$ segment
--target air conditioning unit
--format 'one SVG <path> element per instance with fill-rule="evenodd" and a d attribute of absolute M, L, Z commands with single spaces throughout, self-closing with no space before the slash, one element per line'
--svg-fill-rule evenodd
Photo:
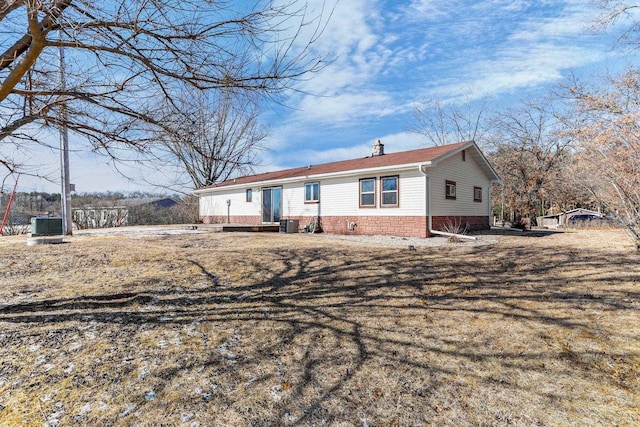
<path fill-rule="evenodd" d="M 282 233 L 298 233 L 299 229 L 299 220 L 287 219 L 281 219 L 280 222 L 279 231 Z"/>
<path fill-rule="evenodd" d="M 61 235 L 63 234 L 62 221 L 62 217 L 35 217 L 31 219 L 31 236 L 46 236 Z"/>

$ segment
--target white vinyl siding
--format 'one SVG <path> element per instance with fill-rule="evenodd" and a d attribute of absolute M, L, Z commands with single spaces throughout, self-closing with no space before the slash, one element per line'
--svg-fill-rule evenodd
<path fill-rule="evenodd" d="M 323 189 L 320 195 L 320 203 L 305 203 L 305 184 L 301 182 L 299 183 L 292 183 L 283 185 L 283 217 L 316 216 L 320 214 L 320 206 L 323 202 L 325 195 L 326 188 L 324 188 L 324 182 L 319 182 Z"/>
<path fill-rule="evenodd" d="M 425 178 L 417 171 L 398 172 L 399 202 L 399 208 L 380 208 L 378 199 L 376 202 L 376 208 L 359 208 L 359 179 L 376 177 L 376 199 L 380 198 L 380 176 L 389 176 L 388 172 L 383 175 L 373 175 L 369 174 L 358 177 L 337 178 L 328 180 L 322 180 L 321 184 L 322 188 L 320 208 L 322 216 L 386 216 L 390 215 L 403 216 L 415 216 L 426 215 L 425 192 Z"/>
<path fill-rule="evenodd" d="M 431 181 L 431 188 L 432 216 L 488 216 L 487 197 L 484 196 L 489 193 L 490 181 L 473 157 L 469 151 L 466 151 L 466 161 L 463 161 L 460 155 L 455 155 L 441 161 L 430 171 Z M 446 181 L 452 181 L 456 183 L 456 199 L 446 199 Z M 482 203 L 474 202 L 474 187 L 481 187 L 483 195 Z"/>
<path fill-rule="evenodd" d="M 232 216 L 249 216 L 260 215 L 261 209 L 261 199 L 260 192 L 256 189 L 252 189 L 252 202 L 246 202 L 246 188 L 233 190 L 234 189 L 219 191 L 199 198 L 199 208 L 200 216 L 227 216 L 227 200 L 231 200 L 228 213 Z"/>

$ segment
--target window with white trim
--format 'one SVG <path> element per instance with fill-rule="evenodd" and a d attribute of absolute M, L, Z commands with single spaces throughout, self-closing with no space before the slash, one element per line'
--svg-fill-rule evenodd
<path fill-rule="evenodd" d="M 313 182 L 311 183 L 306 183 L 305 186 L 305 203 L 318 203 L 319 201 L 319 182 Z"/>
<path fill-rule="evenodd" d="M 359 184 L 359 203 L 360 207 L 376 207 L 376 191 L 375 178 L 366 178 L 364 179 L 360 179 Z"/>

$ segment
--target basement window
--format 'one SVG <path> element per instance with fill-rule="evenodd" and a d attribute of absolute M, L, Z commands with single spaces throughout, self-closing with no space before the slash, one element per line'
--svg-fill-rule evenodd
<path fill-rule="evenodd" d="M 456 198 L 456 183 L 457 182 L 453 181 L 446 180 L 446 190 L 445 194 L 447 199 L 455 200 Z"/>

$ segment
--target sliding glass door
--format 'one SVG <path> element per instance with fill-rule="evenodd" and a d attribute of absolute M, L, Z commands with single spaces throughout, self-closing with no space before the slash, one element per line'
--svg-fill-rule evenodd
<path fill-rule="evenodd" d="M 272 188 L 266 188 L 262 190 L 262 223 L 275 223 L 279 222 L 282 215 L 282 187 L 274 187 Z"/>

